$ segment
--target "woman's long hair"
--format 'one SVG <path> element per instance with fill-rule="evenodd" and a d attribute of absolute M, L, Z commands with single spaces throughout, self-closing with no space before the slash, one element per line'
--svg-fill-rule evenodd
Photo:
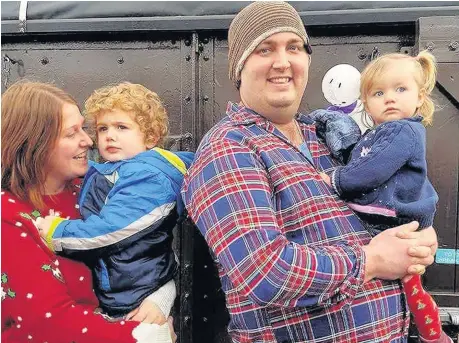
<path fill-rule="evenodd" d="M 42 197 L 46 180 L 46 167 L 52 151 L 60 135 L 61 130 L 63 105 L 67 103 L 76 105 L 76 101 L 64 91 L 50 84 L 26 81 L 20 81 L 9 87 L 2 96 L 1 113 L 1 159 L 2 165 L 1 186 L 15 195 L 22 200 L 31 203 L 36 209 L 42 209 L 44 205 Z"/>

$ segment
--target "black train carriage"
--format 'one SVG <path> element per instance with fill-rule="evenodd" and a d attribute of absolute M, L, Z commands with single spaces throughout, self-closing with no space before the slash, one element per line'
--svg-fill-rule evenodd
<path fill-rule="evenodd" d="M 77 2 L 3 1 L 1 5 L 2 67 L 1 91 L 20 78 L 54 83 L 70 92 L 81 105 L 95 88 L 125 80 L 142 84 L 156 91 L 164 101 L 170 117 L 171 133 L 169 144 L 172 149 L 195 150 L 201 138 L 223 115 L 228 100 L 238 100 L 238 94 L 227 77 L 227 30 L 233 17 L 248 2 Z M 456 339 L 459 320 L 459 249 L 458 220 L 459 157 L 459 2 L 399 2 L 293 2 L 308 30 L 316 58 L 312 62 L 309 82 L 301 109 L 306 111 L 327 106 L 321 91 L 321 81 L 326 71 L 336 64 L 348 63 L 362 70 L 366 63 L 380 54 L 390 52 L 413 54 L 427 47 L 438 59 L 438 81 L 433 95 L 438 106 L 433 127 L 428 128 L 428 148 L 429 175 L 440 196 L 440 200 L 434 224 L 439 234 L 440 249 L 435 263 L 424 276 L 424 282 L 439 304 L 446 330 Z M 176 328 L 181 343 L 230 342 L 225 330 L 228 315 L 224 308 L 224 296 L 207 247 L 202 237 L 189 221 L 185 220 L 176 231 L 175 247 L 181 261 L 179 296 L 177 303 Z M 411 341 L 417 341 L 413 328 Z"/>

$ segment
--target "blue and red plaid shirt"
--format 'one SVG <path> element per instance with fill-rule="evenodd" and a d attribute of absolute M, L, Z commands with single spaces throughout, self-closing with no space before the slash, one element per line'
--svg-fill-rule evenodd
<path fill-rule="evenodd" d="M 185 179 L 182 194 L 189 214 L 205 238 L 214 255 L 219 271 L 231 319 L 228 329 L 234 342 L 405 342 L 409 320 L 400 282 L 376 280 L 364 283 L 365 256 L 361 247 L 370 241 L 371 237 L 354 214 L 320 177 L 319 171 L 325 171 L 335 166 L 327 146 L 318 142 L 312 121 L 305 115 L 299 115 L 297 119 L 313 159 L 312 163 L 268 120 L 248 109 L 229 102 L 226 116 L 205 136 L 198 149 L 195 161 Z"/>

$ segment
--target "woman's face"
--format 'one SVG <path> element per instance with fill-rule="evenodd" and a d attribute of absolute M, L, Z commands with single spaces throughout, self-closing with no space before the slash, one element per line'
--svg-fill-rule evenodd
<path fill-rule="evenodd" d="M 46 194 L 54 194 L 60 192 L 65 186 L 69 182 L 78 177 L 82 176 L 87 172 L 88 166 L 87 154 L 89 148 L 93 145 L 92 141 L 83 128 L 84 119 L 77 106 L 68 103 L 63 105 L 62 116 L 62 127 L 60 135 L 53 150 L 51 152 L 50 158 L 47 164 L 45 188 Z"/>

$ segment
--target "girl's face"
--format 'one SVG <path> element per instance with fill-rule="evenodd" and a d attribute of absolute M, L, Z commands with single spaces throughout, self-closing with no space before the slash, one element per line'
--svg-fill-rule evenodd
<path fill-rule="evenodd" d="M 53 150 L 52 151 L 46 167 L 47 174 L 45 184 L 45 188 L 46 194 L 53 194 L 57 193 L 63 189 L 67 183 L 78 177 L 84 176 L 88 168 L 88 162 L 87 157 L 88 149 L 93 145 L 92 141 L 83 129 L 84 119 L 77 106 L 68 103 L 63 105 L 62 118 L 62 127 L 60 135 Z"/>
<path fill-rule="evenodd" d="M 394 60 L 392 63 L 388 64 L 374 82 L 366 97 L 364 102 L 366 111 L 371 117 L 376 125 L 389 121 L 398 120 L 414 116 L 424 101 L 424 94 L 420 90 L 415 78 L 416 70 L 412 62 L 407 60 Z"/>

